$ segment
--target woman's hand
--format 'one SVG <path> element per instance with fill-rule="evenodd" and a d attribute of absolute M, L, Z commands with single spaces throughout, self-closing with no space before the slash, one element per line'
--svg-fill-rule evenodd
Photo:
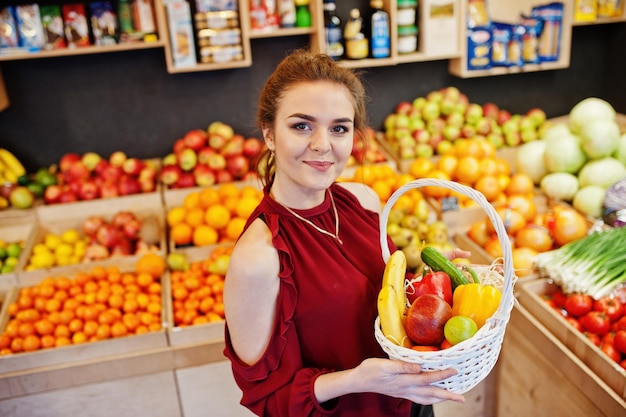
<path fill-rule="evenodd" d="M 463 396 L 432 385 L 432 383 L 451 377 L 457 373 L 454 369 L 435 371 L 422 372 L 419 364 L 387 359 L 371 358 L 362 362 L 358 367 L 354 368 L 353 373 L 355 387 L 359 387 L 359 392 L 374 392 L 398 398 L 403 398 L 419 404 L 429 405 L 449 400 L 461 403 L 465 401 Z"/>
<path fill-rule="evenodd" d="M 459 258 L 468 258 L 471 256 L 471 252 L 457 248 L 455 248 L 450 251 L 444 253 L 443 255 L 447 258 L 451 260 Z"/>

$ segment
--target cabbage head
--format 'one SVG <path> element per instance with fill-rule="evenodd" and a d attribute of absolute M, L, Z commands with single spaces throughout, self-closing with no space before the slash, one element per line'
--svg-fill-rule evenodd
<path fill-rule="evenodd" d="M 589 185 L 596 185 L 606 189 L 622 178 L 626 177 L 626 166 L 614 158 L 609 157 L 589 161 L 583 166 L 578 175 L 579 182 L 581 187 L 585 187 Z"/>
<path fill-rule="evenodd" d="M 549 172 L 565 172 L 574 174 L 577 173 L 587 160 L 586 155 L 581 146 L 579 137 L 570 133 L 568 134 L 554 137 L 547 141 L 544 153 L 544 160 L 545 166 Z"/>
<path fill-rule="evenodd" d="M 610 103 L 602 99 L 594 97 L 589 97 L 579 102 L 570 110 L 569 117 L 570 130 L 575 133 L 580 133 L 581 129 L 589 120 L 600 119 L 607 119 L 616 120 L 616 112 Z"/>

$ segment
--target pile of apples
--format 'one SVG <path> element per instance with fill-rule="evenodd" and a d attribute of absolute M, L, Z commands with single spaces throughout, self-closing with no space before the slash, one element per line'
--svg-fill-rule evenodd
<path fill-rule="evenodd" d="M 367 128 L 364 138 L 360 138 L 355 135 L 353 142 L 353 148 L 346 167 L 350 167 L 366 163 L 379 163 L 386 162 L 387 158 L 378 141 L 376 135 L 376 131 L 372 128 Z"/>
<path fill-rule="evenodd" d="M 397 104 L 394 113 L 388 115 L 384 122 L 385 138 L 397 153 L 401 159 L 411 159 L 417 157 L 430 157 L 435 154 L 446 154 L 457 139 L 481 137 L 486 138 L 498 148 L 505 146 L 515 146 L 538 139 L 540 130 L 546 121 L 546 114 L 541 108 L 532 108 L 524 114 L 513 114 L 490 102 L 482 105 L 470 102 L 467 96 L 455 87 L 449 86 L 430 92 L 424 97 L 417 97 L 412 102 L 404 101 Z"/>
<path fill-rule="evenodd" d="M 261 154 L 264 145 L 259 139 L 252 137 L 246 138 L 242 135 L 235 133 L 233 128 L 229 125 L 218 120 L 210 124 L 206 130 L 198 129 L 189 130 L 182 138 L 175 141 L 172 152 L 164 157 L 161 172 L 159 177 L 161 182 L 169 188 L 187 188 L 197 186 L 209 186 L 219 183 L 253 179 L 257 177 L 255 172 L 251 170 L 252 161 Z"/>
<path fill-rule="evenodd" d="M 110 198 L 135 194 L 152 192 L 156 190 L 158 167 L 150 161 L 145 161 L 135 157 L 128 157 L 123 151 L 115 151 L 107 159 L 94 152 L 88 152 L 81 155 L 77 153 L 67 153 L 62 156 L 58 165 L 57 178 L 56 184 L 51 184 L 45 188 L 43 199 L 46 204 L 65 203 L 103 198 Z"/>

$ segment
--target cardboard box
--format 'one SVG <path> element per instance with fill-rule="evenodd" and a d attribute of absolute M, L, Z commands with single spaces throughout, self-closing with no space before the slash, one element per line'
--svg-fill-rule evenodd
<path fill-rule="evenodd" d="M 420 44 L 419 51 L 427 55 L 449 55 L 458 54 L 460 49 L 459 35 L 460 17 L 460 5 L 458 0 L 426 0 L 420 2 L 420 9 L 419 40 Z"/>
<path fill-rule="evenodd" d="M 162 326 L 160 330 L 138 335 L 132 335 L 95 342 L 91 342 L 39 350 L 31 352 L 0 356 L 0 375 L 11 372 L 18 372 L 36 368 L 46 367 L 104 358 L 111 356 L 120 355 L 165 347 L 168 346 L 166 331 L 168 324 L 165 308 L 162 308 L 161 318 Z M 4 331 L 6 325 L 10 318 L 4 306 L 16 301 L 21 288 L 32 286 L 35 282 L 21 284 L 13 290 L 5 300 L 0 318 L 0 331 Z M 92 265 L 83 265 L 73 267 L 73 273 L 55 274 L 47 275 L 52 277 L 65 276 L 71 279 L 79 272 L 91 271 Z M 134 261 L 118 258 L 117 265 L 122 273 L 134 271 Z M 167 296 L 164 289 L 167 285 L 162 282 L 162 289 L 161 296 L 163 301 Z"/>
<path fill-rule="evenodd" d="M 525 308 L 561 342 L 570 350 L 622 398 L 626 400 L 626 371 L 613 361 L 580 332 L 567 323 L 565 319 L 545 302 L 543 297 L 551 295 L 558 287 L 546 279 L 533 279 L 520 284 L 519 288 L 518 299 L 521 305 Z"/>
<path fill-rule="evenodd" d="M 172 52 L 173 66 L 177 68 L 191 67 L 196 65 L 197 61 L 190 6 L 188 2 L 184 1 L 168 1 L 165 5 L 167 14 L 171 48 Z"/>

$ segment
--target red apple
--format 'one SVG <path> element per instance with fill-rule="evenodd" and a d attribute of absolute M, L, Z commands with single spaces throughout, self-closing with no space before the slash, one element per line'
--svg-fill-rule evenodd
<path fill-rule="evenodd" d="M 465 115 L 466 122 L 469 124 L 474 125 L 478 122 L 479 119 L 483 117 L 483 110 L 482 106 L 476 103 L 470 103 L 467 108 Z"/>
<path fill-rule="evenodd" d="M 120 241 L 122 237 L 122 232 L 113 225 L 105 223 L 101 226 L 98 229 L 95 236 L 96 242 L 105 247 L 111 249 L 115 247 Z"/>
<path fill-rule="evenodd" d="M 110 257 L 127 256 L 131 255 L 133 252 L 133 244 L 127 239 L 124 238 L 119 241 L 120 242 L 111 249 Z"/>
<path fill-rule="evenodd" d="M 166 165 L 161 169 L 160 176 L 160 181 L 167 186 L 171 186 L 175 184 L 179 179 L 182 174 L 181 168 L 177 165 Z"/>
<path fill-rule="evenodd" d="M 120 179 L 118 183 L 118 191 L 121 196 L 136 194 L 139 194 L 141 191 L 141 187 L 138 180 L 131 176 L 124 174 Z"/>
<path fill-rule="evenodd" d="M 207 133 L 203 130 L 198 129 L 194 129 L 186 133 L 183 139 L 185 146 L 196 151 L 202 149 L 207 143 Z"/>
<path fill-rule="evenodd" d="M 44 196 L 43 196 L 45 204 L 54 204 L 59 202 L 59 199 L 62 192 L 62 187 L 59 185 L 51 185 L 47 186 L 44 192 Z"/>
<path fill-rule="evenodd" d="M 406 328 L 407 334 L 412 341 L 419 345 L 438 345 L 444 338 L 444 327 L 446 322 L 452 315 L 452 308 L 444 299 L 438 296 L 430 294 L 424 294 L 415 299 L 407 312 L 406 321 Z"/>
<path fill-rule="evenodd" d="M 417 143 L 427 143 L 430 139 L 430 134 L 428 130 L 424 129 L 418 129 L 412 132 L 412 136 Z"/>
<path fill-rule="evenodd" d="M 246 157 L 251 158 L 261 153 L 263 149 L 263 144 L 260 140 L 256 138 L 251 137 L 246 139 L 245 140 L 243 146 L 243 153 Z M 355 141 L 359 143 L 362 143 L 362 141 Z"/>
<path fill-rule="evenodd" d="M 68 170 L 75 163 L 81 160 L 81 156 L 77 153 L 67 153 L 62 156 L 59 163 L 59 169 L 63 172 Z"/>
<path fill-rule="evenodd" d="M 215 121 L 210 124 L 207 129 L 209 136 L 216 135 L 220 136 L 226 140 L 226 141 L 230 140 L 233 136 L 234 132 L 233 128 L 229 125 L 225 123 L 219 121 Z"/>
<path fill-rule="evenodd" d="M 139 237 L 142 224 L 141 220 L 137 218 L 133 218 L 124 225 L 122 229 L 124 236 L 128 239 L 132 241 L 137 240 Z"/>
<path fill-rule="evenodd" d="M 197 152 L 190 148 L 185 148 L 187 149 L 182 150 L 180 154 L 178 154 L 178 159 L 180 168 L 184 171 L 192 171 L 195 166 L 196 166 L 197 162 Z"/>
<path fill-rule="evenodd" d="M 86 236 L 91 238 L 95 238 L 97 231 L 107 222 L 100 216 L 90 216 L 83 222 L 82 227 L 83 232 Z"/>
<path fill-rule="evenodd" d="M 121 167 L 109 164 L 100 171 L 99 176 L 105 182 L 110 183 L 114 183 L 118 181 L 122 175 L 123 171 Z"/>
<path fill-rule="evenodd" d="M 58 199 L 59 203 L 70 203 L 78 201 L 78 198 L 76 194 L 69 188 L 64 188 L 60 195 Z"/>
<path fill-rule="evenodd" d="M 92 170 L 93 173 L 97 176 L 101 176 L 103 171 L 110 166 L 110 164 L 108 160 L 103 158 L 98 161 L 98 162 Z"/>
<path fill-rule="evenodd" d="M 94 180 L 89 179 L 81 183 L 79 188 L 77 194 L 80 200 L 91 200 L 96 199 L 100 197 L 100 188 Z"/>
<path fill-rule="evenodd" d="M 490 131 L 492 130 L 491 119 L 485 117 L 482 117 L 475 123 L 477 134 L 485 136 L 492 132 Z"/>
<path fill-rule="evenodd" d="M 110 254 L 108 249 L 104 246 L 100 244 L 96 243 L 91 243 L 86 249 L 85 254 L 83 260 L 86 261 L 92 261 L 101 260 L 109 258 Z"/>
<path fill-rule="evenodd" d="M 544 123 L 545 123 L 547 118 L 546 114 L 544 110 L 540 108 L 533 108 L 528 111 L 526 115 L 535 121 L 535 126 L 539 127 Z"/>
<path fill-rule="evenodd" d="M 95 152 L 87 152 L 82 156 L 81 160 L 86 167 L 91 171 L 93 171 L 100 160 L 102 160 L 101 156 Z"/>
<path fill-rule="evenodd" d="M 506 110 L 500 110 L 500 112 L 498 114 L 497 121 L 500 126 L 502 126 L 506 121 L 510 120 L 512 116 L 510 112 Z"/>
<path fill-rule="evenodd" d="M 187 149 L 187 146 L 183 138 L 182 138 L 175 140 L 173 147 L 173 152 L 177 155 L 185 149 Z"/>
<path fill-rule="evenodd" d="M 398 103 L 395 108 L 395 113 L 398 114 L 407 114 L 413 109 L 413 105 L 409 102 L 407 101 L 403 101 L 399 103 Z"/>
<path fill-rule="evenodd" d="M 221 169 L 216 171 L 215 170 L 216 179 L 216 183 L 223 183 L 230 182 L 234 181 L 232 174 L 225 169 Z"/>
<path fill-rule="evenodd" d="M 103 182 L 100 186 L 100 198 L 104 199 L 118 197 L 119 195 L 118 187 L 116 182 Z"/>
<path fill-rule="evenodd" d="M 122 170 L 127 174 L 133 176 L 138 176 L 142 169 L 144 168 L 145 164 L 143 161 L 136 157 L 127 158 L 124 162 L 122 166 Z"/>
<path fill-rule="evenodd" d="M 242 154 L 231 156 L 227 158 L 227 164 L 226 169 L 235 179 L 239 179 L 249 171 L 249 160 L 243 155 Z"/>
<path fill-rule="evenodd" d="M 213 133 L 215 134 L 209 134 L 208 143 L 210 147 L 217 151 L 220 151 L 226 144 L 228 140 L 224 137 L 218 134 Z"/>
<path fill-rule="evenodd" d="M 240 155 L 243 153 L 243 147 L 245 139 L 242 135 L 235 134 L 231 139 L 229 139 L 219 152 L 227 158 L 231 156 Z"/>
<path fill-rule="evenodd" d="M 178 180 L 174 186 L 176 187 L 174 188 L 188 188 L 193 187 L 196 185 L 195 180 L 195 178 L 192 172 L 183 172 Z"/>
<path fill-rule="evenodd" d="M 210 156 L 207 162 L 207 164 L 211 169 L 215 171 L 223 169 L 226 167 L 226 158 L 222 155 L 218 153 L 214 153 L 214 154 Z"/>
<path fill-rule="evenodd" d="M 217 151 L 212 148 L 208 146 L 201 148 L 197 153 L 198 163 L 201 164 L 208 165 L 208 162 L 212 155 L 216 153 Z"/>
<path fill-rule="evenodd" d="M 124 226 L 132 220 L 136 219 L 136 218 L 135 214 L 129 211 L 120 211 L 116 213 L 115 213 L 111 221 L 111 224 L 115 227 L 119 229 L 123 229 Z"/>
<path fill-rule="evenodd" d="M 90 170 L 85 166 L 83 162 L 79 160 L 75 162 L 64 171 L 63 172 L 63 179 L 66 183 L 70 183 L 74 181 L 82 181 L 90 177 Z"/>
<path fill-rule="evenodd" d="M 124 152 L 120 151 L 114 151 L 109 157 L 109 163 L 114 166 L 117 167 L 122 167 L 122 166 L 124 162 L 127 158 L 127 156 Z"/>
<path fill-rule="evenodd" d="M 197 164 L 193 171 L 195 179 L 196 185 L 201 186 L 210 186 L 215 184 L 216 180 L 215 174 L 211 168 L 204 164 Z"/>

